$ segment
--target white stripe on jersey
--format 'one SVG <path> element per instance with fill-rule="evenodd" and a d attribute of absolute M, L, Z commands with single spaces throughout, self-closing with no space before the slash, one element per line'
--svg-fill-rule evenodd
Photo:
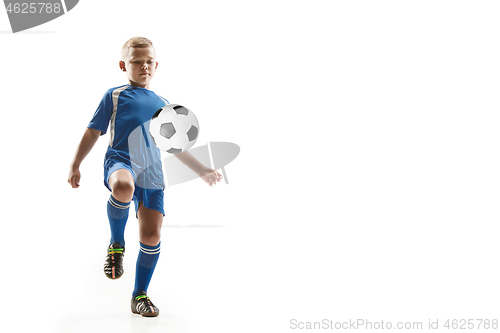
<path fill-rule="evenodd" d="M 111 116 L 110 127 L 110 144 L 109 142 L 110 147 L 113 147 L 113 142 L 115 134 L 115 121 L 118 103 L 118 99 L 120 92 L 128 88 L 130 86 L 126 85 L 125 86 L 115 89 L 112 93 L 113 108 Z"/>
<path fill-rule="evenodd" d="M 167 106 L 169 104 L 168 100 L 167 100 L 164 98 L 158 95 L 157 95 L 160 99 L 164 101 Z"/>

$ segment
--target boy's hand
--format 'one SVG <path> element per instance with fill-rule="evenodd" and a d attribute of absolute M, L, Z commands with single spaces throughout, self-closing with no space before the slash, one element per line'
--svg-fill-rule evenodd
<path fill-rule="evenodd" d="M 212 169 L 208 168 L 204 168 L 199 174 L 200 178 L 203 180 L 212 187 L 214 185 L 222 179 L 222 175 L 216 171 Z"/>
<path fill-rule="evenodd" d="M 77 188 L 80 186 L 79 183 L 81 175 L 79 169 L 77 168 L 75 169 L 71 169 L 68 176 L 68 182 L 72 187 L 73 188 Z"/>

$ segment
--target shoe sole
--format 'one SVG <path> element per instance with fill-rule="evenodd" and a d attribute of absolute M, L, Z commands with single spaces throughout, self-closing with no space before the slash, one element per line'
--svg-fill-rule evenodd
<path fill-rule="evenodd" d="M 115 271 L 115 267 L 112 267 L 112 274 L 113 275 L 109 276 L 108 275 L 104 270 L 105 276 L 109 279 L 113 279 L 111 280 L 119 279 L 124 273 L 123 271 L 122 274 L 118 276 L 116 276 Z M 115 275 L 114 277 L 112 276 Z"/>
<path fill-rule="evenodd" d="M 119 276 L 115 276 L 115 269 L 116 265 L 112 267 L 111 266 L 112 271 L 111 274 L 113 275 L 109 276 L 105 273 L 107 272 L 104 272 L 107 278 L 112 279 L 112 280 L 120 278 L 124 273 L 124 272 Z M 115 263 L 115 259 L 113 253 L 112 255 L 112 261 L 113 265 Z M 123 255 L 124 251 L 122 254 L 122 259 L 123 257 Z M 122 272 L 123 270 L 123 265 L 122 267 Z"/>
<path fill-rule="evenodd" d="M 138 312 L 134 311 L 132 311 L 132 313 L 137 314 L 139 314 L 143 316 L 144 317 L 155 317 L 159 315 L 159 313 L 142 313 L 142 314 Z"/>
<path fill-rule="evenodd" d="M 109 279 L 114 280 L 119 279 L 122 275 L 123 277 L 124 271 L 121 275 L 117 276 L 115 274 L 114 278 L 113 275 L 110 275 L 110 276 L 104 272 L 105 276 Z M 114 269 L 113 272 L 114 274 Z"/>

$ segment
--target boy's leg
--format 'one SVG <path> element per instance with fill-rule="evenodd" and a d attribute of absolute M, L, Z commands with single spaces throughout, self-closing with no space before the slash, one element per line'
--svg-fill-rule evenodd
<path fill-rule="evenodd" d="M 109 187 L 112 192 L 107 204 L 107 210 L 111 233 L 110 245 L 108 249 L 108 253 L 104 267 L 105 274 L 108 278 L 115 279 L 119 278 L 123 273 L 123 257 L 125 242 L 124 235 L 125 227 L 127 222 L 130 203 L 135 189 L 134 180 L 129 170 L 125 169 L 118 169 L 111 174 L 108 181 Z"/>
<path fill-rule="evenodd" d="M 159 310 L 151 301 L 147 295 L 147 290 L 158 260 L 160 252 L 160 241 L 161 227 L 163 219 L 163 213 L 156 210 L 147 208 L 140 201 L 137 214 L 139 225 L 140 249 L 136 266 L 136 275 L 135 286 L 131 303 L 131 308 L 133 313 L 141 314 L 143 316 L 158 316 Z"/>
<path fill-rule="evenodd" d="M 160 246 L 161 228 L 163 220 L 163 214 L 159 211 L 147 208 L 140 202 L 137 214 L 139 222 L 139 227 L 140 249 L 136 266 L 136 278 L 133 298 L 141 294 L 141 292 L 146 292 L 158 260 L 160 252 Z"/>

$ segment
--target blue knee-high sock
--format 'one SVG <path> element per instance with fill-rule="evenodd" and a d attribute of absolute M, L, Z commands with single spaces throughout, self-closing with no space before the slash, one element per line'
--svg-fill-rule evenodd
<path fill-rule="evenodd" d="M 117 200 L 111 195 L 108 201 L 107 208 L 108 217 L 110 225 L 111 235 L 110 244 L 117 242 L 123 247 L 125 245 L 124 234 L 125 228 L 128 218 L 130 202 L 126 203 L 121 202 Z"/>
<path fill-rule="evenodd" d="M 160 252 L 160 243 L 156 246 L 148 246 L 140 243 L 140 249 L 136 265 L 136 270 L 135 287 L 133 293 L 133 297 L 138 296 L 142 291 L 147 292 L 148 287 L 150 282 L 158 260 Z"/>

